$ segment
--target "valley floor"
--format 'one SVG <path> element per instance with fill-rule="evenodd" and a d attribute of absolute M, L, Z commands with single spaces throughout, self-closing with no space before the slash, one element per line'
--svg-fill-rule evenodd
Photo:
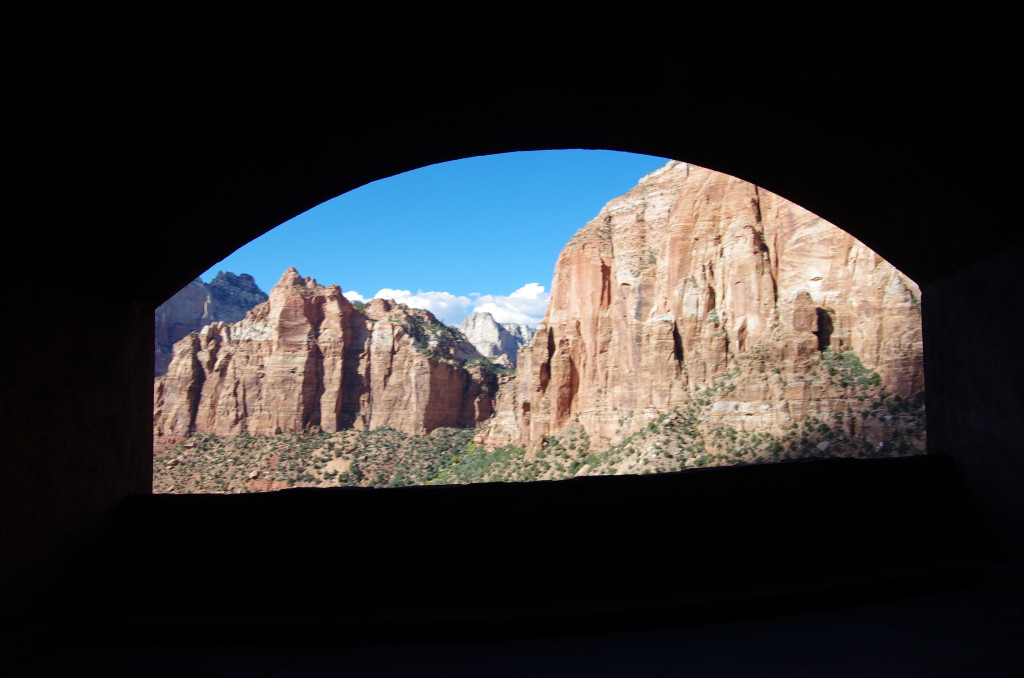
<path fill-rule="evenodd" d="M 557 436 L 547 436 L 535 450 L 509 444 L 489 451 L 477 443 L 478 429 L 440 428 L 420 437 L 389 428 L 341 431 L 222 436 L 202 433 L 173 445 L 157 446 L 154 462 L 154 491 L 160 493 L 233 493 L 276 490 L 292 487 L 395 487 L 418 485 L 555 480 L 584 475 L 627 475 L 677 471 L 694 468 L 817 458 L 849 457 L 870 458 L 914 455 L 924 451 L 924 415 L 923 392 L 910 399 L 884 393 L 858 410 L 839 414 L 828 422 L 812 417 L 780 434 L 739 430 L 730 426 L 710 424 L 704 416 L 716 392 L 710 389 L 702 396 L 647 423 L 615 445 L 597 451 L 582 426 L 568 426 Z M 864 422 L 886 422 L 881 441 L 876 429 L 871 439 L 866 435 Z M 727 380 L 714 387 L 716 391 L 729 388 Z M 631 427 L 628 415 L 622 423 Z"/>

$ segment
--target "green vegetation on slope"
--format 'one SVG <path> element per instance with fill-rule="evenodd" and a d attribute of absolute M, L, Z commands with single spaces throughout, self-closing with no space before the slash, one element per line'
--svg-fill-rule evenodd
<path fill-rule="evenodd" d="M 508 445 L 489 451 L 475 444 L 476 429 L 440 428 L 423 437 L 387 428 L 363 431 L 286 433 L 270 436 L 200 434 L 161 452 L 155 460 L 155 492 L 245 492 L 297 487 L 365 486 L 374 487 L 559 479 L 582 475 L 634 474 L 675 471 L 693 468 L 813 458 L 902 456 L 924 452 L 924 393 L 905 398 L 886 392 L 877 373 L 865 367 L 854 353 L 825 350 L 801 381 L 838 390 L 844 402 L 855 403 L 825 420 L 811 416 L 778 433 L 740 429 L 712 410 L 730 397 L 742 372 L 741 359 L 683 405 L 659 414 L 616 444 L 597 450 L 581 425 L 573 424 L 554 436 L 546 436 L 536 450 Z M 623 431 L 632 431 L 637 413 L 625 412 L 619 422 Z M 491 362 L 469 361 L 488 371 Z"/>
<path fill-rule="evenodd" d="M 458 364 L 462 362 L 458 358 L 461 351 L 468 343 L 465 338 L 459 330 L 439 322 L 429 322 L 423 318 L 413 315 L 393 314 L 390 320 L 400 323 L 412 341 L 413 348 L 420 352 L 431 356 L 438 360 Z"/>

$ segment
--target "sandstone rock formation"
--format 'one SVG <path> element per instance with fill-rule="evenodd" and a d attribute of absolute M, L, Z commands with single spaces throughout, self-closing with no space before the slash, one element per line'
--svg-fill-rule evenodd
<path fill-rule="evenodd" d="M 468 317 L 461 332 L 440 323 L 429 312 L 378 299 L 354 307 L 337 286 L 323 287 L 289 269 L 264 302 L 235 324 L 215 323 L 177 343 L 167 376 L 157 380 L 154 430 L 158 450 L 167 450 L 165 486 L 220 491 L 271 489 L 274 483 L 393 485 L 419 483 L 552 479 L 584 474 L 640 473 L 819 456 L 887 456 L 924 451 L 923 376 L 919 291 L 915 284 L 847 233 L 780 197 L 741 180 L 684 163 L 672 161 L 611 202 L 568 242 L 556 264 L 550 306 L 532 341 L 519 349 L 516 375 L 494 369 L 492 359 L 517 338 L 486 313 Z M 265 439 L 236 438 L 235 448 L 276 460 L 283 432 L 317 431 L 340 432 L 325 443 L 323 458 L 281 471 L 255 458 L 250 466 L 205 480 L 206 456 L 228 443 L 204 440 L 190 451 L 183 439 L 195 432 L 269 434 Z M 401 450 L 361 434 L 385 426 L 418 436 L 434 430 L 436 439 L 407 439 Z M 444 427 L 478 427 L 471 443 Z"/>
<path fill-rule="evenodd" d="M 463 367 L 462 362 L 480 355 L 456 332 L 438 322 L 431 313 L 377 298 L 358 311 L 343 295 L 338 285 L 322 286 L 290 268 L 270 292 L 269 300 L 250 311 L 242 321 L 233 324 L 215 322 L 177 342 L 167 374 L 155 381 L 154 435 L 159 442 L 177 440 L 197 432 L 267 434 L 283 431 L 326 430 L 388 426 L 411 433 L 425 433 L 442 426 L 471 427 L 490 416 L 494 376 L 478 365 Z"/>
<path fill-rule="evenodd" d="M 154 367 L 156 376 L 165 373 L 171 360 L 173 346 L 175 342 L 213 322 L 217 321 L 231 323 L 241 320 L 249 310 L 268 299 L 267 294 L 260 290 L 252 276 L 243 273 L 239 275 L 221 271 L 208 285 L 197 278 L 155 310 L 155 346 Z"/>
<path fill-rule="evenodd" d="M 785 199 L 742 180 L 675 160 L 646 177 L 630 192 L 613 200 L 565 246 L 556 265 L 549 308 L 532 344 L 520 351 L 517 377 L 505 381 L 497 400 L 498 415 L 481 440 L 491 446 L 507 442 L 536 446 L 545 437 L 576 426 L 594 451 L 620 442 L 660 415 L 686 405 L 727 374 L 730 387 L 715 390 L 706 414 L 709 425 L 727 425 L 734 430 L 780 433 L 813 417 L 831 421 L 837 414 L 856 408 L 866 395 L 822 367 L 824 358 L 856 354 L 864 367 L 881 375 L 878 390 L 906 397 L 924 390 L 918 286 L 853 237 Z"/>
<path fill-rule="evenodd" d="M 492 359 L 495 363 L 510 367 L 516 367 L 519 349 L 531 342 L 536 331 L 525 324 L 513 323 L 497 323 L 490 312 L 474 312 L 465 318 L 458 329 L 482 356 Z"/>

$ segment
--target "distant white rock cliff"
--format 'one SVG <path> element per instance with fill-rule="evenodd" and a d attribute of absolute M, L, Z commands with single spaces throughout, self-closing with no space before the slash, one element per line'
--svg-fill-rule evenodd
<path fill-rule="evenodd" d="M 536 331 L 525 324 L 511 323 L 497 323 L 489 312 L 474 312 L 465 318 L 459 329 L 471 344 L 484 356 L 490 358 L 497 363 L 512 367 L 516 366 L 518 349 L 532 341 Z"/>

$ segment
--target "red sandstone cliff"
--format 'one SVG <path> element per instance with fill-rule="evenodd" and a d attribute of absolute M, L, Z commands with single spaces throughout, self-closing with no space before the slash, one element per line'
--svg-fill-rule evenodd
<path fill-rule="evenodd" d="M 710 422 L 743 431 L 778 433 L 810 417 L 831 418 L 847 409 L 862 406 L 863 394 L 819 370 L 824 348 L 855 353 L 867 368 L 878 371 L 883 383 L 874 390 L 907 396 L 924 389 L 918 288 L 915 284 L 850 235 L 796 205 L 740 179 L 680 162 L 672 162 L 644 178 L 632 191 L 612 201 L 568 242 L 556 265 L 549 308 L 532 344 L 520 351 L 518 376 L 503 384 L 497 400 L 497 415 L 482 438 L 491 446 L 505 442 L 535 445 L 546 435 L 581 426 L 595 451 L 619 442 L 662 413 L 685 405 L 722 375 L 729 375 L 729 388 L 716 393 L 707 413 Z"/>
<path fill-rule="evenodd" d="M 472 426 L 491 415 L 491 395 L 481 371 L 460 367 L 460 361 L 477 353 L 453 336 L 429 313 L 385 300 L 372 300 L 361 313 L 344 297 L 339 286 L 320 287 L 313 278 L 302 278 L 293 268 L 286 271 L 265 302 L 252 310 L 244 319 L 234 324 L 214 323 L 176 343 L 167 375 L 155 381 L 154 434 L 158 440 L 175 440 L 196 432 L 270 434 L 280 431 L 301 431 L 319 427 L 326 431 L 387 426 L 411 433 L 425 433 L 442 426 Z"/>
<path fill-rule="evenodd" d="M 907 399 L 924 390 L 918 287 L 852 236 L 784 199 L 738 179 L 684 163 L 670 162 L 608 205 L 566 245 L 556 266 L 549 309 L 532 343 L 519 352 L 517 376 L 501 378 L 497 394 L 480 367 L 463 367 L 464 359 L 480 355 L 456 332 L 439 324 L 430 313 L 376 299 L 359 312 L 335 286 L 325 288 L 289 269 L 268 299 L 233 326 L 217 322 L 176 344 L 168 374 L 156 382 L 155 436 L 167 442 L 199 431 L 221 434 L 390 427 L 418 435 L 443 426 L 477 426 L 487 420 L 477 439 L 491 449 L 506 442 L 530 447 L 532 456 L 545 440 L 575 466 L 567 470 L 544 462 L 535 477 L 557 477 L 565 473 L 629 473 L 822 454 L 905 454 L 924 449 L 920 399 Z M 606 454 L 582 461 L 586 451 Z"/>
<path fill-rule="evenodd" d="M 173 352 L 173 345 L 179 340 L 213 322 L 236 322 L 244 318 L 247 312 L 258 304 L 267 300 L 267 295 L 259 289 L 251 275 L 220 271 L 208 284 L 196 279 L 157 308 L 154 315 L 155 337 L 154 376 L 162 375 L 167 371 Z"/>

